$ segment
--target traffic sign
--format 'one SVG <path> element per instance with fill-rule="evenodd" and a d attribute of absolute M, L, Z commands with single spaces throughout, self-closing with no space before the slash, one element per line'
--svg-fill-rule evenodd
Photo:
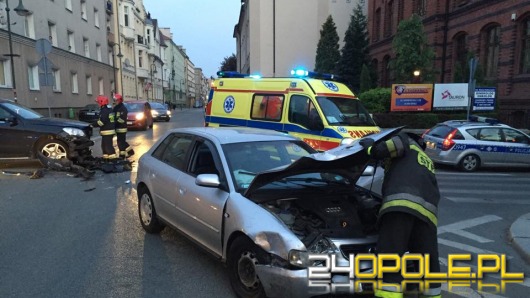
<path fill-rule="evenodd" d="M 474 97 L 473 110 L 495 110 L 496 88 L 494 87 L 482 87 L 480 88 L 476 88 L 474 93 Z"/>
<path fill-rule="evenodd" d="M 53 66 L 54 66 L 50 59 L 49 59 L 45 56 L 41 58 L 41 59 L 38 63 L 38 67 L 40 71 L 40 72 L 49 73 L 53 72 Z"/>
<path fill-rule="evenodd" d="M 41 38 L 36 41 L 35 46 L 37 53 L 43 56 L 44 56 L 51 52 L 52 48 L 52 46 L 48 39 Z"/>

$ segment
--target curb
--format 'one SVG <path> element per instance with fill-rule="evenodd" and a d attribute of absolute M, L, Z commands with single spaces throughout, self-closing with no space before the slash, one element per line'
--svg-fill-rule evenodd
<path fill-rule="evenodd" d="M 515 221 L 512 224 L 509 231 L 509 237 L 515 249 L 528 264 L 530 264 L 530 212 L 521 216 Z"/>

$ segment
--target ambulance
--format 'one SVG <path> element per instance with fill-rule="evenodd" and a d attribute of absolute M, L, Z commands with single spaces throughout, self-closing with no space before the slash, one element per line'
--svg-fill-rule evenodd
<path fill-rule="evenodd" d="M 297 69 L 290 72 L 293 77 L 277 78 L 267 78 L 242 74 L 235 72 L 217 72 L 218 78 L 212 82 L 205 110 L 205 126 L 215 127 L 230 126 L 240 126 L 274 130 L 290 134 L 304 141 L 317 150 L 323 151 L 336 147 L 347 138 L 353 140 L 360 138 L 366 135 L 379 132 L 379 128 L 361 102 L 348 87 L 341 83 L 333 80 L 334 76 L 329 74 L 323 74 Z"/>

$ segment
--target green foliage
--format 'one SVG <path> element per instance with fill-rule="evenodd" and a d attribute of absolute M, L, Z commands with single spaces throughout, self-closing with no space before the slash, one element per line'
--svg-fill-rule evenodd
<path fill-rule="evenodd" d="M 337 67 L 340 58 L 339 43 L 339 37 L 337 33 L 336 26 L 330 14 L 325 23 L 324 23 L 320 32 L 320 39 L 317 46 L 316 56 L 315 63 L 315 71 L 325 73 L 336 73 Z"/>
<path fill-rule="evenodd" d="M 433 66 L 435 55 L 433 49 L 429 46 L 422 22 L 421 18 L 414 14 L 410 19 L 401 21 L 398 28 L 392 44 L 395 55 L 395 59 L 391 60 L 390 65 L 395 77 L 395 83 L 410 83 L 414 82 L 414 77 L 413 72 L 420 69 L 420 82 L 433 82 L 434 76 L 434 71 Z"/>
<path fill-rule="evenodd" d="M 370 71 L 367 65 L 363 63 L 362 68 L 360 75 L 360 92 L 364 92 L 368 90 L 372 87 L 372 81 L 373 83 L 371 76 Z"/>
<path fill-rule="evenodd" d="M 359 98 L 363 104 L 367 109 L 371 113 L 385 113 L 390 111 L 391 88 L 375 88 L 362 93 L 358 95 Z"/>
<path fill-rule="evenodd" d="M 225 57 L 223 61 L 221 62 L 220 71 L 237 71 L 237 62 L 236 55 L 234 54 L 230 55 L 232 56 Z"/>
<path fill-rule="evenodd" d="M 361 70 L 364 64 L 369 64 L 369 53 L 368 49 L 369 43 L 367 28 L 367 19 L 362 10 L 362 7 L 359 3 L 354 10 L 350 20 L 349 26 L 345 34 L 344 41 L 344 45 L 341 51 L 341 57 L 338 66 L 338 74 L 349 87 L 355 92 L 362 90 L 361 85 Z M 370 83 L 365 90 L 369 89 L 371 84 Z"/>

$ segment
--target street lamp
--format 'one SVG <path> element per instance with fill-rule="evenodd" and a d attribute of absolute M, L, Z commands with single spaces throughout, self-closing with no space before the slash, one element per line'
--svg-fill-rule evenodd
<path fill-rule="evenodd" d="M 413 74 L 414 76 L 414 83 L 420 83 L 420 79 L 421 71 L 419 70 L 414 70 Z"/>
<path fill-rule="evenodd" d="M 123 85 L 122 66 L 122 57 L 124 56 L 121 52 L 121 45 L 118 43 L 113 43 L 112 48 L 113 57 L 114 55 L 119 58 L 120 75 L 120 79 L 121 95 L 124 96 L 123 91 Z M 113 69 L 114 70 L 115 84 L 115 89 L 118 81 L 118 77 L 116 75 L 116 65 L 114 65 Z M 118 46 L 118 54 L 115 55 L 115 51 L 114 49 L 117 44 Z M 116 63 L 115 58 L 114 60 L 114 64 Z M 116 93 L 116 89 L 115 91 L 114 89 L 114 93 Z"/>
<path fill-rule="evenodd" d="M 6 0 L 6 8 L 5 8 L 7 16 L 8 32 L 9 50 L 9 54 L 3 56 L 9 56 L 10 58 L 12 83 L 12 87 L 14 95 L 14 100 L 17 101 L 16 85 L 15 70 L 14 61 L 13 57 L 21 55 L 13 54 L 12 37 L 11 26 L 10 15 L 9 0 Z M 13 10 L 20 16 L 27 16 L 32 13 L 23 6 L 22 0 L 19 0 L 19 5 Z"/>
<path fill-rule="evenodd" d="M 152 100 L 154 100 L 154 87 L 153 74 L 157 73 L 156 66 L 154 62 L 150 65 L 150 74 L 151 80 L 152 96 Z"/>

